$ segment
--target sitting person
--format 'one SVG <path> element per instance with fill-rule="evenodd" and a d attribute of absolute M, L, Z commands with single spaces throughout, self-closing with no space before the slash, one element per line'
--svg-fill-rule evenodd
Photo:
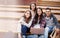
<path fill-rule="evenodd" d="M 45 20 L 43 15 L 43 12 L 41 8 L 37 8 L 37 12 L 33 20 L 31 27 L 34 27 L 34 28 L 44 28 L 45 25 Z M 38 23 L 39 25 L 37 26 Z M 35 26 L 36 25 L 36 26 Z M 37 26 L 37 27 L 36 26 Z"/>
<path fill-rule="evenodd" d="M 30 26 L 32 22 L 32 18 L 31 20 L 32 16 L 31 11 L 27 10 L 28 11 L 25 11 L 24 15 L 19 21 L 18 30 L 17 28 L 18 32 L 18 38 L 22 38 L 26 38 L 26 34 L 29 30 Z M 23 37 L 21 37 L 21 36 L 22 36 Z"/>
<path fill-rule="evenodd" d="M 48 38 L 48 33 L 52 32 L 54 27 L 54 26 L 58 24 L 58 22 L 55 16 L 51 13 L 51 9 L 47 8 L 46 9 L 46 15 L 45 19 L 46 23 L 46 29 L 45 27 L 44 37 L 47 38 Z"/>
<path fill-rule="evenodd" d="M 58 24 L 54 29 L 50 36 L 52 38 L 60 38 L 60 24 Z"/>
<path fill-rule="evenodd" d="M 30 10 L 32 15 L 32 19 L 33 19 L 36 13 L 37 8 L 36 7 L 36 3 L 31 3 L 30 6 Z"/>
<path fill-rule="evenodd" d="M 41 8 L 37 8 L 37 12 L 32 22 L 32 25 L 30 26 L 31 30 L 33 28 L 44 28 L 45 26 L 45 19 L 43 17 L 43 12 Z M 42 35 L 32 34 L 34 35 L 29 35 L 29 37 L 27 38 L 44 38 L 42 33 Z"/>

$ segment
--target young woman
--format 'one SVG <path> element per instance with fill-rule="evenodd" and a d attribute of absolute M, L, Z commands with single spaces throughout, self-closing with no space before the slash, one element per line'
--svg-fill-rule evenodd
<path fill-rule="evenodd" d="M 25 11 L 24 15 L 19 21 L 18 30 L 19 34 L 18 32 L 18 37 L 21 38 L 26 38 L 26 34 L 29 30 L 30 25 L 31 26 L 32 21 L 31 17 L 32 19 L 31 11 L 27 10 L 28 11 Z M 21 37 L 21 36 L 22 36 L 23 37 Z"/>
<path fill-rule="evenodd" d="M 45 38 L 48 38 L 48 32 L 49 34 L 52 30 L 53 31 L 54 26 L 58 24 L 58 22 L 56 18 L 51 12 L 52 11 L 48 8 L 46 8 L 46 15 L 45 20 L 46 18 L 46 24 L 45 33 L 44 34 Z"/>
<path fill-rule="evenodd" d="M 45 20 L 43 18 L 43 12 L 41 8 L 37 8 L 37 12 L 32 22 L 31 28 L 44 28 L 45 24 Z M 34 35 L 30 35 L 30 38 L 43 38 L 42 34 L 41 37 L 39 34 L 39 36 L 35 34 Z"/>
<path fill-rule="evenodd" d="M 31 5 L 30 3 L 30 10 L 32 14 L 32 17 L 33 19 L 36 13 L 36 3 L 32 3 Z"/>
<path fill-rule="evenodd" d="M 54 29 L 50 36 L 52 38 L 60 38 L 60 24 L 58 24 Z"/>
<path fill-rule="evenodd" d="M 35 27 L 34 28 L 36 27 L 37 28 L 43 27 L 44 29 L 45 24 L 45 20 L 43 14 L 43 12 L 41 8 L 37 8 L 37 12 L 33 20 L 31 27 Z M 39 24 L 38 27 L 34 26 L 36 25 Z M 35 25 L 34 25 L 34 24 L 35 24 Z"/>

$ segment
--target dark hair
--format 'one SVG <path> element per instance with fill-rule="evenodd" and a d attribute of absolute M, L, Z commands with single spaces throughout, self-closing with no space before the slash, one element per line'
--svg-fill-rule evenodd
<path fill-rule="evenodd" d="M 32 9 L 31 6 L 33 4 L 35 5 L 35 7 L 34 11 L 36 11 L 36 3 L 33 3 L 31 4 L 30 5 L 30 11 Z"/>
<path fill-rule="evenodd" d="M 52 10 L 50 8 L 46 8 L 46 10 Z"/>
<path fill-rule="evenodd" d="M 28 10 L 24 12 L 26 13 L 28 11 L 30 12 L 30 16 L 26 21 L 26 17 L 24 13 L 24 18 L 27 23 L 31 20 L 32 16 L 31 12 L 32 11 Z"/>
<path fill-rule="evenodd" d="M 36 8 L 41 10 L 41 14 L 39 20 L 39 24 L 42 20 L 43 16 L 43 12 L 41 8 Z M 37 12 L 34 18 L 35 22 L 36 25 L 38 19 L 38 15 Z"/>

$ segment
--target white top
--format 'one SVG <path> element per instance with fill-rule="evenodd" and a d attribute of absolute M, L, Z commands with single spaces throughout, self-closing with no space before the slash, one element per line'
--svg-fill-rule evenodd
<path fill-rule="evenodd" d="M 30 27 L 32 23 L 32 21 L 33 19 L 30 20 L 29 23 L 26 23 L 24 17 L 22 17 L 18 22 L 18 24 L 17 31 L 21 33 L 21 26 L 22 24 L 28 26 L 26 27 Z"/>
<path fill-rule="evenodd" d="M 40 28 L 39 20 L 38 20 L 37 24 L 35 24 L 33 28 Z"/>
<path fill-rule="evenodd" d="M 36 24 L 33 28 L 40 28 L 40 24 Z"/>
<path fill-rule="evenodd" d="M 34 18 L 35 14 L 35 12 L 34 12 L 31 10 L 30 9 L 32 16 L 32 20 Z"/>

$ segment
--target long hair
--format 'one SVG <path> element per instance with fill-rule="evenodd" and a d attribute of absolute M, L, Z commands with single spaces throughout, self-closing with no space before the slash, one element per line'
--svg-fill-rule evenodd
<path fill-rule="evenodd" d="M 29 23 L 30 20 L 31 20 L 32 17 L 31 11 L 30 10 L 25 11 L 25 13 L 28 11 L 30 12 L 30 17 L 28 19 L 26 17 L 24 13 L 24 16 L 23 15 L 24 19 L 25 19 L 26 23 Z M 27 19 L 27 20 L 26 19 Z"/>
<path fill-rule="evenodd" d="M 36 9 L 36 3 L 33 3 L 31 4 L 30 5 L 30 11 L 32 9 L 31 6 L 33 4 L 35 5 L 34 13 L 35 11 L 36 13 L 37 7 Z"/>
<path fill-rule="evenodd" d="M 41 8 L 36 8 L 41 10 L 41 14 L 39 20 L 39 24 L 42 20 L 43 16 L 43 12 Z M 37 12 L 34 18 L 35 22 L 34 21 L 35 25 L 38 21 L 38 18 L 39 14 L 38 16 Z"/>

